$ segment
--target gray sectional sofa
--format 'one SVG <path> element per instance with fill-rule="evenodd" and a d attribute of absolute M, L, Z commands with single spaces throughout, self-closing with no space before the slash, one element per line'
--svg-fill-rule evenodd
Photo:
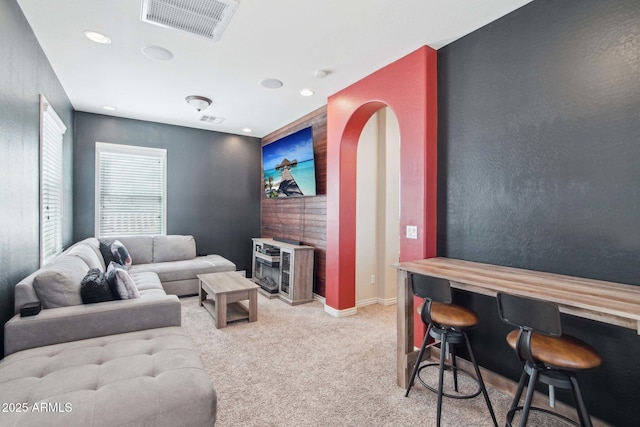
<path fill-rule="evenodd" d="M 51 263 L 23 279 L 15 288 L 15 316 L 4 325 L 5 357 L 0 363 L 0 401 L 23 405 L 4 419 L 2 425 L 19 426 L 42 425 L 125 426 L 143 425 L 166 426 L 211 426 L 215 423 L 217 399 L 215 391 L 189 338 L 181 327 L 181 306 L 177 295 L 198 294 L 198 274 L 236 270 L 233 263 L 217 255 L 197 256 L 194 237 L 174 236 L 126 236 L 111 238 L 123 242 L 133 261 L 128 273 L 137 289 L 138 298 L 84 304 L 80 295 L 81 281 L 92 267 L 107 271 L 97 238 L 89 238 L 75 244 L 66 250 Z M 36 316 L 20 317 L 20 309 L 26 304 L 36 302 L 42 304 L 42 310 Z"/>
<path fill-rule="evenodd" d="M 80 295 L 80 281 L 92 267 L 106 270 L 98 239 L 88 238 L 77 243 L 66 250 L 50 264 L 36 271 L 16 285 L 14 307 L 16 315 L 5 324 L 5 355 L 24 349 L 63 342 L 160 327 L 180 325 L 180 303 L 176 295 L 198 294 L 198 283 L 197 274 L 227 271 L 235 271 L 235 264 L 217 255 L 197 256 L 194 236 L 173 235 L 169 236 L 127 236 L 110 238 L 110 240 L 119 240 L 124 244 L 132 258 L 132 265 L 129 271 L 141 298 L 103 302 L 95 304 L 83 304 Z M 43 309 L 36 317 L 20 317 L 19 313 L 24 304 L 40 301 Z"/>
<path fill-rule="evenodd" d="M 216 272 L 233 271 L 237 270 L 235 264 L 219 255 L 213 255 L 197 256 L 195 240 L 191 235 L 172 235 L 168 236 L 126 236 L 110 238 L 120 240 L 125 246 L 131 255 L 133 264 L 130 269 L 131 273 L 153 272 L 158 275 L 164 289 L 167 293 L 181 296 L 198 294 L 198 282 L 197 275 Z"/>

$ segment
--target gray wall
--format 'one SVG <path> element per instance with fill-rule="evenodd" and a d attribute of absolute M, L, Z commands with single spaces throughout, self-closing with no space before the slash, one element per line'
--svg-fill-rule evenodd
<path fill-rule="evenodd" d="M 640 4 L 634 0 L 537 1 L 439 50 L 439 213 L 438 254 L 442 256 L 640 285 L 640 241 Z M 564 315 L 565 330 L 596 346 L 605 360 L 601 367 L 580 377 L 590 413 L 618 426 L 635 425 L 640 416 L 637 398 L 640 393 L 640 337 L 633 331 Z M 495 299 L 458 293 L 457 298 L 480 312 L 482 326 L 474 333 L 481 365 L 516 379 L 521 369 L 513 353 L 503 341 L 508 328 L 497 319 Z"/>
<path fill-rule="evenodd" d="M 249 269 L 251 265 L 251 238 L 260 235 L 260 172 L 261 150 L 260 139 L 177 126 L 77 112 L 74 147 L 74 239 L 78 240 L 94 235 L 95 203 L 95 142 L 105 142 L 167 149 L 167 234 L 194 234 L 199 254 L 219 254 L 233 261 L 239 269 Z"/>
<path fill-rule="evenodd" d="M 13 292 L 15 284 L 39 267 L 39 94 L 45 95 L 68 129 L 64 137 L 64 215 L 63 238 L 65 246 L 72 242 L 72 166 L 73 108 L 17 3 L 13 0 L 1 0 L 0 5 L 0 109 L 0 173 L 2 177 L 0 188 L 0 323 L 4 324 L 13 314 Z"/>

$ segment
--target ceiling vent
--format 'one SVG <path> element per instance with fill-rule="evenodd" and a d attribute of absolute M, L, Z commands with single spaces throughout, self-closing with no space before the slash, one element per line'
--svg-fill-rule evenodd
<path fill-rule="evenodd" d="M 220 38 L 239 4 L 233 0 L 142 0 L 141 21 L 150 23 L 169 28 L 173 28 L 216 41 Z"/>
<path fill-rule="evenodd" d="M 204 115 L 200 118 L 200 122 L 201 121 L 209 123 L 218 124 L 222 123 L 225 119 L 220 117 L 218 117 L 212 116 Z"/>

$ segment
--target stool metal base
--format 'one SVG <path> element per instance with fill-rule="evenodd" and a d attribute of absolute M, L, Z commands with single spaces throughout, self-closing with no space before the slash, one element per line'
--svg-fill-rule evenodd
<path fill-rule="evenodd" d="M 580 424 L 567 417 L 552 411 L 542 408 L 531 406 L 528 411 L 535 412 L 541 412 L 546 414 L 557 419 L 561 420 L 569 425 L 580 427 L 582 426 Z M 507 412 L 507 418 L 506 427 L 513 427 L 512 421 L 516 413 L 520 412 L 524 409 L 523 406 L 519 406 L 511 409 Z"/>
<path fill-rule="evenodd" d="M 586 409 L 578 383 L 575 375 L 568 371 L 545 369 L 540 367 L 534 366 L 531 362 L 527 361 L 524 366 L 512 404 L 506 416 L 506 426 L 511 427 L 515 413 L 521 411 L 520 427 L 526 426 L 530 411 L 544 412 L 575 426 L 584 427 L 592 427 L 591 420 Z M 557 387 L 571 390 L 580 422 L 577 423 L 561 414 L 541 408 L 532 406 L 533 395 L 535 391 L 535 385 L 540 382 Z M 527 392 L 522 406 L 518 406 L 523 393 L 525 385 L 527 385 Z M 527 375 L 529 379 L 527 382 Z"/>
<path fill-rule="evenodd" d="M 442 395 L 449 398 L 460 399 L 470 399 L 479 396 L 482 390 L 479 381 L 467 371 L 455 366 L 445 365 L 444 369 L 448 371 L 452 371 L 454 376 L 460 373 L 462 373 L 476 384 L 477 390 L 470 394 L 452 394 L 442 391 Z M 439 363 L 429 363 L 423 365 L 418 368 L 417 377 L 418 381 L 427 389 L 435 393 L 438 393 L 438 389 L 428 385 L 424 379 L 420 375 L 425 368 L 432 367 L 439 367 Z M 454 388 L 457 393 L 457 381 L 454 379 Z"/>
<path fill-rule="evenodd" d="M 421 384 L 431 391 L 437 394 L 437 403 L 436 426 L 440 427 L 441 421 L 442 397 L 446 397 L 459 399 L 476 397 L 480 394 L 483 394 L 484 399 L 495 427 L 499 427 L 487 392 L 487 391 L 474 355 L 467 336 L 463 330 L 457 330 L 453 328 L 438 328 L 429 323 L 424 339 L 414 366 L 413 370 L 405 395 L 407 397 L 414 383 L 416 375 Z M 479 387 L 479 391 L 472 395 L 462 397 L 458 395 L 452 395 L 443 391 L 444 370 L 453 370 L 454 376 L 454 387 L 457 391 L 457 371 L 463 372 L 471 378 L 475 380 Z M 467 372 L 457 367 L 456 363 L 455 350 L 451 354 L 452 365 L 445 364 L 447 346 L 450 344 L 465 344 L 476 374 L 475 377 Z M 435 364 L 430 363 L 423 366 L 419 366 L 421 362 L 430 336 L 435 338 L 440 339 L 440 358 L 439 363 Z M 437 390 L 425 384 L 423 380 L 418 374 L 420 370 L 432 366 L 438 366 L 439 370 L 438 388 Z"/>

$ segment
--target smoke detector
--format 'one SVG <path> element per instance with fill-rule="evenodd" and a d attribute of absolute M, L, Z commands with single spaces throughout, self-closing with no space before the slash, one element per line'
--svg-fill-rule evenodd
<path fill-rule="evenodd" d="M 186 32 L 215 41 L 218 41 L 239 4 L 233 0 L 142 0 L 141 7 L 141 21 Z"/>

